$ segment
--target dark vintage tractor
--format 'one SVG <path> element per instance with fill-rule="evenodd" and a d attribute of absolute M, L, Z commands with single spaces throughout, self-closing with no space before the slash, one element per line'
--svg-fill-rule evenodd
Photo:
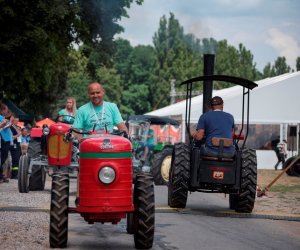
<path fill-rule="evenodd" d="M 132 184 L 132 177 L 133 173 L 132 162 L 132 145 L 130 140 L 126 138 L 125 132 L 120 131 L 119 133 L 107 134 L 91 134 L 86 137 L 81 139 L 79 145 L 79 168 L 77 180 L 77 197 L 75 201 L 75 207 L 69 206 L 70 186 L 70 180 L 69 173 L 61 171 L 55 172 L 52 177 L 51 201 L 50 214 L 50 232 L 49 239 L 51 248 L 63 248 L 67 246 L 68 236 L 68 217 L 69 213 L 79 213 L 89 225 L 96 222 L 118 224 L 122 218 L 127 218 L 127 233 L 134 235 L 135 248 L 140 249 L 148 249 L 152 247 L 154 235 L 155 209 L 154 196 L 154 188 L 152 176 L 142 173 L 137 175 L 134 187 Z M 65 134 L 65 139 L 66 143 L 71 143 L 72 133 L 82 133 L 72 128 Z"/>
<path fill-rule="evenodd" d="M 256 195 L 257 175 L 257 162 L 255 150 L 251 149 L 245 147 L 249 125 L 249 116 L 250 90 L 258 85 L 253 82 L 242 78 L 220 75 L 209 75 L 197 77 L 186 81 L 180 85 L 186 85 L 187 92 L 186 105 L 186 114 L 185 118 L 189 141 L 188 143 L 179 143 L 175 144 L 172 154 L 172 161 L 170 171 L 170 178 L 168 188 L 168 203 L 170 207 L 179 208 L 185 208 L 188 196 L 188 192 L 201 192 L 222 193 L 229 194 L 229 207 L 237 212 L 242 212 L 251 213 L 254 207 Z M 217 81 L 228 82 L 242 86 L 243 100 L 241 105 L 242 113 L 242 122 L 240 131 L 235 131 L 232 139 L 235 146 L 236 152 L 235 157 L 229 158 L 222 156 L 222 152 L 224 147 L 224 141 L 220 137 L 219 152 L 217 157 L 204 155 L 200 153 L 200 148 L 203 143 L 192 139 L 190 127 L 191 101 L 192 91 L 194 82 Z"/>
<path fill-rule="evenodd" d="M 180 135 L 179 122 L 168 117 L 161 117 L 149 115 L 134 115 L 129 117 L 127 122 L 129 129 L 129 135 L 133 144 L 133 164 L 134 174 L 143 172 L 152 174 L 155 185 L 164 185 L 168 183 L 169 179 L 169 168 L 170 170 L 172 152 L 174 143 L 178 140 Z M 155 144 L 154 149 L 151 149 L 144 163 L 140 160 L 143 157 L 144 149 L 146 143 L 148 132 L 150 128 L 154 130 Z M 173 134 L 169 131 L 173 131 L 176 130 L 175 134 Z M 166 131 L 163 133 L 159 134 L 158 131 Z"/>
<path fill-rule="evenodd" d="M 32 128 L 28 148 L 26 154 L 21 155 L 19 162 L 18 189 L 20 193 L 27 193 L 30 191 L 40 191 L 44 190 L 46 178 L 47 174 L 51 175 L 58 170 L 62 170 L 68 172 L 73 172 L 77 170 L 78 166 L 78 156 L 79 152 L 78 147 L 78 142 L 67 143 L 63 141 L 64 134 L 70 129 L 71 125 L 66 123 L 58 122 L 48 126 L 43 124 L 43 127 L 36 127 Z"/>
<path fill-rule="evenodd" d="M 296 161 L 295 161 L 291 167 L 286 171 L 287 175 L 291 176 L 295 176 L 300 177 L 300 160 Z M 285 162 L 282 167 L 282 169 L 286 169 L 298 156 L 293 156 L 289 158 L 285 161 Z"/>

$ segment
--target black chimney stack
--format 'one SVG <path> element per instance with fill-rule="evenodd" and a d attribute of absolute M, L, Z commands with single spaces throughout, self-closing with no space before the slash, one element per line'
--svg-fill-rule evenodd
<path fill-rule="evenodd" d="M 204 81 L 203 88 L 203 113 L 207 112 L 209 109 L 209 103 L 212 97 L 213 85 L 213 81 L 209 80 L 210 81 Z M 204 54 L 204 68 L 203 75 L 213 75 L 214 73 L 214 67 L 215 55 L 213 54 Z"/>

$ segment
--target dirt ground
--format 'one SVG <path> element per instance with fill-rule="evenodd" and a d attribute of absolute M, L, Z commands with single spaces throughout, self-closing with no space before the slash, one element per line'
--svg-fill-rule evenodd
<path fill-rule="evenodd" d="M 295 214 L 300 215 L 300 177 L 288 176 L 285 172 L 271 187 L 266 193 L 267 194 L 261 197 L 257 197 L 255 203 L 254 212 L 272 212 L 280 214 Z M 258 170 L 258 178 L 257 182 L 258 186 L 262 189 L 266 187 L 270 183 L 281 173 L 281 171 L 269 170 Z M 282 190 L 280 192 L 272 190 L 278 190 Z"/>

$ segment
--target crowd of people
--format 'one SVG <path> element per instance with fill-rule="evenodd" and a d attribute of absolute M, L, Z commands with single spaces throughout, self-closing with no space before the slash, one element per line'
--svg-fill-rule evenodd
<path fill-rule="evenodd" d="M 73 124 L 73 127 L 82 130 L 94 130 L 94 132 L 102 133 L 111 132 L 115 126 L 120 130 L 122 130 L 128 133 L 128 130 L 124 122 L 116 104 L 104 101 L 105 91 L 103 87 L 100 83 L 95 82 L 88 84 L 88 93 L 90 101 L 77 110 L 76 103 L 76 99 L 72 97 L 68 97 L 66 101 L 65 108 L 58 112 L 58 121 Z M 19 162 L 20 156 L 26 152 L 30 138 L 30 128 L 25 126 L 19 126 L 19 119 L 12 114 L 5 103 L 0 103 L 0 124 L 1 148 L 0 184 L 1 183 L 9 182 L 9 178 L 18 179 L 18 174 Z M 11 160 L 11 164 L 5 164 L 9 158 Z"/>
<path fill-rule="evenodd" d="M 26 151 L 29 141 L 30 136 L 27 127 L 21 127 L 19 122 L 19 118 L 14 115 L 8 108 L 6 104 L 0 102 L 0 122 L 1 152 L 0 183 L 9 182 L 9 179 L 18 179 L 19 161 L 20 157 L 22 153 L 26 153 Z"/>

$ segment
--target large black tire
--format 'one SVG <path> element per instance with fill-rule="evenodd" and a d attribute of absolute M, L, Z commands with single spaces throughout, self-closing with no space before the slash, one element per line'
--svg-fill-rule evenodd
<path fill-rule="evenodd" d="M 46 173 L 44 167 L 39 165 L 33 165 L 32 168 L 32 173 L 30 174 L 29 185 L 29 189 L 32 191 L 43 191 L 45 186 L 46 177 Z M 41 138 L 31 138 L 31 139 L 28 146 L 28 155 L 29 159 L 33 159 L 41 155 L 42 152 L 41 147 Z"/>
<path fill-rule="evenodd" d="M 251 213 L 254 207 L 256 195 L 257 179 L 257 162 L 256 151 L 252 149 L 243 149 L 241 159 L 241 177 L 240 182 L 241 188 L 239 193 L 240 194 L 236 196 L 236 203 L 235 210 L 236 212 Z"/>
<path fill-rule="evenodd" d="M 291 172 L 292 170 L 292 175 L 295 176 L 300 177 L 300 161 L 297 161 L 293 166 Z"/>
<path fill-rule="evenodd" d="M 22 154 L 19 160 L 19 165 L 18 182 L 18 189 L 20 193 L 28 193 L 29 191 L 29 177 L 28 173 L 29 163 L 29 159 L 27 154 L 24 154 L 23 156 Z"/>
<path fill-rule="evenodd" d="M 135 211 L 133 215 L 134 229 L 134 236 L 135 248 L 140 249 L 148 249 L 152 247 L 154 238 L 155 214 L 155 210 L 154 189 L 153 180 L 152 176 L 145 174 L 137 174 L 136 178 L 136 182 L 134 186 L 134 201 Z"/>
<path fill-rule="evenodd" d="M 235 209 L 237 205 L 238 199 L 238 195 L 234 194 L 229 194 L 229 208 L 233 210 L 235 210 Z"/>
<path fill-rule="evenodd" d="M 152 165 L 152 171 L 155 185 L 167 185 L 169 181 L 169 173 L 171 165 L 172 154 L 173 148 L 169 147 L 165 148 L 160 152 L 156 153 L 155 153 L 153 158 Z"/>
<path fill-rule="evenodd" d="M 67 246 L 68 236 L 68 215 L 69 193 L 69 177 L 68 173 L 63 173 L 61 172 L 53 174 L 52 179 L 51 199 L 50 216 L 50 230 L 49 239 L 51 248 L 63 248 Z"/>
<path fill-rule="evenodd" d="M 131 211 L 131 213 L 127 213 L 127 221 L 126 230 L 128 234 L 134 234 L 135 231 L 134 226 L 134 215 Z"/>
<path fill-rule="evenodd" d="M 38 157 L 41 153 L 41 138 L 36 138 L 32 137 L 29 142 L 28 147 L 27 153 L 29 157 L 30 158 L 34 158 Z"/>
<path fill-rule="evenodd" d="M 45 187 L 46 179 L 46 172 L 43 166 L 35 165 L 32 168 L 32 172 L 30 176 L 29 187 L 30 190 L 33 191 L 43 191 Z"/>
<path fill-rule="evenodd" d="M 169 177 L 168 192 L 168 206 L 175 208 L 185 208 L 187 200 L 189 183 L 190 181 L 190 146 L 185 143 L 176 143 L 174 147 L 172 155 L 172 160 Z"/>
<path fill-rule="evenodd" d="M 300 174 L 300 161 L 298 161 L 289 169 L 288 169 L 286 173 L 290 176 L 298 176 L 299 178 Z M 290 163 L 296 159 L 296 156 L 295 156 L 288 158 L 285 162 L 282 167 L 283 169 L 287 168 L 290 164 Z"/>

